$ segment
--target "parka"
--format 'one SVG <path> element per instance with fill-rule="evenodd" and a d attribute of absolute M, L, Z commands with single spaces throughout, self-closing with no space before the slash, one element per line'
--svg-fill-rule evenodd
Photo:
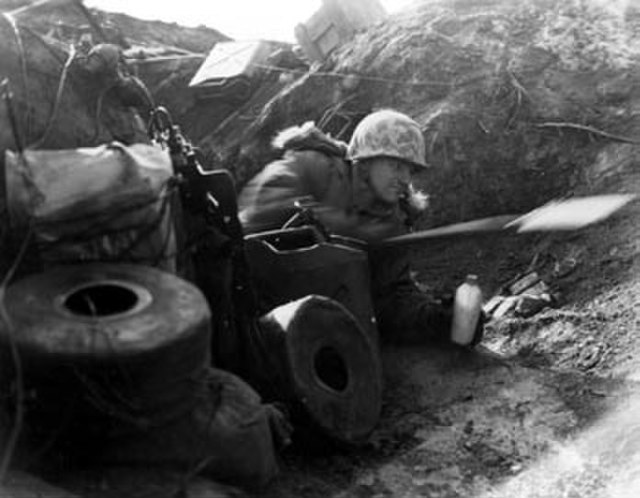
<path fill-rule="evenodd" d="M 376 201 L 369 189 L 358 177 L 352 164 L 345 159 L 346 144 L 328 137 L 309 123 L 301 127 L 287 130 L 273 142 L 284 151 L 283 157 L 268 164 L 244 187 L 239 196 L 239 217 L 246 234 L 281 228 L 298 211 L 293 203 L 300 199 L 312 202 L 314 215 L 330 232 L 371 242 L 407 232 L 407 213 L 399 206 L 383 205 Z M 411 276 L 409 252 L 404 248 L 382 248 L 372 243 L 367 245 L 370 273 L 372 299 L 379 333 L 383 342 L 410 344 L 448 340 L 451 324 L 451 306 L 431 298 L 419 289 Z"/>

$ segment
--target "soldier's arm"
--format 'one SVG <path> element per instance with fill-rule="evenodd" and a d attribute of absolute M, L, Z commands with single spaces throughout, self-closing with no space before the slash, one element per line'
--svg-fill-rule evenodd
<path fill-rule="evenodd" d="M 372 273 L 372 290 L 379 330 L 383 341 L 394 343 L 413 344 L 433 342 L 445 342 L 449 341 L 452 314 L 451 306 L 436 300 L 421 291 L 410 276 L 409 260 L 405 250 L 381 250 L 370 253 Z"/>

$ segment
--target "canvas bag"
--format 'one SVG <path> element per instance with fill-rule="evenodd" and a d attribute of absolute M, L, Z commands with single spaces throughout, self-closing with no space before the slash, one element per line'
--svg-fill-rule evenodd
<path fill-rule="evenodd" d="M 176 241 L 171 216 L 171 201 L 175 189 L 170 181 L 173 175 L 171 159 L 168 151 L 159 147 L 142 143 L 126 146 L 116 141 L 96 147 L 56 150 L 26 150 L 21 153 L 6 150 L 5 165 L 7 204 L 11 233 L 15 234 L 26 233 L 29 227 L 42 266 L 90 261 L 108 261 L 144 264 L 175 272 Z"/>

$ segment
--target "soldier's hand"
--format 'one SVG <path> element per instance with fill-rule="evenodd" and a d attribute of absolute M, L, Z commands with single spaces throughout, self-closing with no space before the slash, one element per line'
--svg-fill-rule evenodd
<path fill-rule="evenodd" d="M 488 320 L 485 312 L 481 310 L 473 337 L 471 342 L 468 347 L 474 347 L 482 341 L 484 334 L 485 325 Z"/>

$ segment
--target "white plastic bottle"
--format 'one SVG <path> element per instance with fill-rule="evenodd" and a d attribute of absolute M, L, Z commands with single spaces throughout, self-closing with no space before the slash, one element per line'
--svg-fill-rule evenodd
<path fill-rule="evenodd" d="M 454 343 L 465 346 L 472 342 L 476 328 L 481 312 L 483 297 L 476 275 L 467 275 L 466 279 L 456 290 L 451 331 L 451 339 Z"/>

